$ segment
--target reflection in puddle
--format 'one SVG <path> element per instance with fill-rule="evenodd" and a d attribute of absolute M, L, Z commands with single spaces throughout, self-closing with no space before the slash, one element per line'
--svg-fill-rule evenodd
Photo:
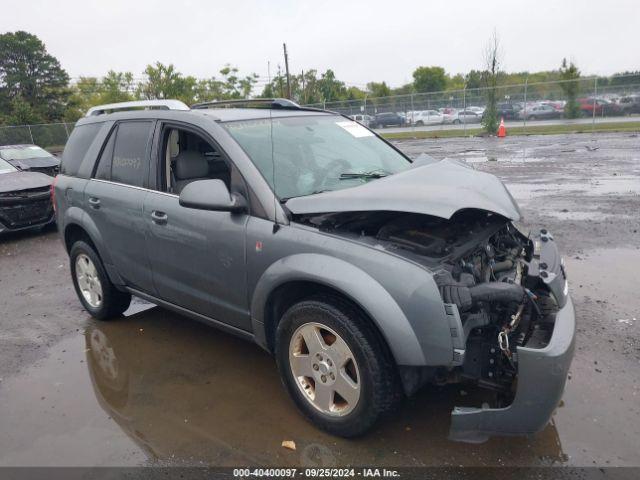
<path fill-rule="evenodd" d="M 461 444 L 447 441 L 451 406 L 461 403 L 461 387 L 433 388 L 404 403 L 398 411 L 371 433 L 359 439 L 347 440 L 325 434 L 314 427 L 299 414 L 282 387 L 273 359 L 256 346 L 203 325 L 182 318 L 159 308 L 152 308 L 119 321 L 90 326 L 85 333 L 87 362 L 96 397 L 101 405 L 126 434 L 142 448 L 153 462 L 226 465 L 292 465 L 313 466 L 352 465 L 513 465 L 558 463 L 566 461 L 553 423 L 533 438 L 498 438 L 481 445 Z M 296 452 L 281 448 L 282 440 L 295 440 Z"/>

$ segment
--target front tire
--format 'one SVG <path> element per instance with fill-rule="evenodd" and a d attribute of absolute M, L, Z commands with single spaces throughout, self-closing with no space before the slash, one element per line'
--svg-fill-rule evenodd
<path fill-rule="evenodd" d="M 92 246 L 83 241 L 78 241 L 72 245 L 70 253 L 70 265 L 72 278 L 75 290 L 84 308 L 96 319 L 105 320 L 120 316 L 129 306 L 131 299 L 131 295 L 117 290 L 108 277 L 100 258 Z"/>
<path fill-rule="evenodd" d="M 352 437 L 360 435 L 370 429 L 383 413 L 389 411 L 400 397 L 397 376 L 389 353 L 367 318 L 354 306 L 339 298 L 324 295 L 310 298 L 294 305 L 285 312 L 278 326 L 276 334 L 276 359 L 283 383 L 299 409 L 314 423 L 324 430 L 341 437 Z"/>

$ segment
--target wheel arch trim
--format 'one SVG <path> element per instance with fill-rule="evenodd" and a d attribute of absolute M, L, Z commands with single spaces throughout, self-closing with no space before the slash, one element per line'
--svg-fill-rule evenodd
<path fill-rule="evenodd" d="M 382 285 L 364 271 L 346 261 L 322 254 L 306 253 L 292 255 L 281 259 L 272 264 L 262 275 L 256 284 L 251 301 L 251 317 L 254 334 L 263 346 L 268 347 L 267 334 L 268 306 L 273 292 L 279 287 L 291 282 L 308 282 L 317 284 L 333 290 L 354 302 L 373 322 L 382 335 L 398 365 L 425 365 L 424 353 L 412 327 L 399 305 Z"/>
<path fill-rule="evenodd" d="M 68 253 L 70 252 L 71 245 L 67 245 L 67 238 L 69 230 L 77 228 L 84 232 L 95 246 L 96 252 L 102 261 L 104 267 L 112 283 L 116 285 L 124 285 L 124 282 L 113 265 L 108 249 L 104 247 L 104 243 L 98 228 L 90 216 L 78 207 L 70 207 L 65 211 L 64 218 L 64 223 L 63 240 Z"/>

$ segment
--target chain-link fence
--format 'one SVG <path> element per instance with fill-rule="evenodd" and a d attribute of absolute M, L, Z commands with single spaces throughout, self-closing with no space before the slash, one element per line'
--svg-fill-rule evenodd
<path fill-rule="evenodd" d="M 74 123 L 53 123 L 49 124 L 41 124 L 14 126 L 8 126 L 0 127 L 0 145 L 23 144 L 34 144 L 52 151 L 61 151 L 64 147 L 69 136 L 74 127 Z"/>
<path fill-rule="evenodd" d="M 605 78 L 583 78 L 576 80 L 528 83 L 495 87 L 494 91 L 497 102 L 497 117 L 514 126 L 525 126 L 613 121 L 640 121 L 640 75 Z M 401 95 L 375 98 L 371 97 L 355 100 L 318 103 L 306 106 L 328 109 L 344 114 L 375 128 L 393 127 L 404 128 L 442 129 L 479 127 L 485 112 L 489 88 L 472 88 L 460 90 Z M 574 106 L 571 110 L 567 104 L 569 98 L 568 91 L 572 87 L 576 90 Z"/>
<path fill-rule="evenodd" d="M 495 89 L 498 119 L 503 117 L 508 126 L 530 127 L 537 125 L 554 125 L 608 122 L 640 122 L 640 75 L 586 78 L 568 81 L 538 82 L 500 86 Z M 435 130 L 479 128 L 485 111 L 489 88 L 468 88 L 459 90 L 380 97 L 366 96 L 362 99 L 306 105 L 336 111 L 349 116 L 373 128 L 384 128 L 393 127 L 403 130 Z M 29 143 L 38 145 L 51 151 L 61 151 L 74 127 L 73 123 L 53 123 L 47 124 L 0 127 L 0 145 Z M 569 115 L 567 90 L 572 81 L 576 91 L 573 115 Z"/>

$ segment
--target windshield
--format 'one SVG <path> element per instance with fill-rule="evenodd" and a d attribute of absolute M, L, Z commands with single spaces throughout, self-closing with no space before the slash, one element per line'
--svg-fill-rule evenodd
<path fill-rule="evenodd" d="M 37 158 L 48 158 L 52 156 L 50 153 L 41 148 L 37 146 L 26 146 L 28 147 L 12 148 L 8 148 L 0 149 L 0 158 L 7 160 L 21 160 Z"/>
<path fill-rule="evenodd" d="M 340 116 L 319 115 L 315 116 L 300 116 L 246 121 L 226 122 L 224 126 L 245 151 L 281 200 L 326 191 L 348 188 L 408 169 L 411 164 L 404 156 L 360 124 Z"/>
<path fill-rule="evenodd" d="M 1 174 L 9 173 L 14 172 L 18 170 L 10 164 L 4 160 L 0 158 L 0 174 Z"/>

